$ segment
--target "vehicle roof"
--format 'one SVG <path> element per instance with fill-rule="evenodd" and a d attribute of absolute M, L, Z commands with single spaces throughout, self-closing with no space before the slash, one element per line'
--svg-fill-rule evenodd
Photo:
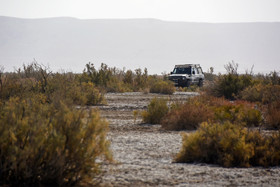
<path fill-rule="evenodd" d="M 175 65 L 175 68 L 181 68 L 193 66 L 194 67 L 200 67 L 200 64 L 183 64 L 179 65 Z"/>

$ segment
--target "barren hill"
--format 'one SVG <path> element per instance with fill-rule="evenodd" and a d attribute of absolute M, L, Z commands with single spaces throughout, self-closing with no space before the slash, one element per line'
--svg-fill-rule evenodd
<path fill-rule="evenodd" d="M 200 23 L 178 22 L 170 22 L 151 19 L 131 19 L 83 20 L 72 18 L 23 19 L 7 17 L 0 17 L 0 64 L 4 66 L 6 71 L 12 71 L 14 67 L 19 67 L 24 63 L 28 63 L 32 62 L 34 58 L 40 63 L 49 64 L 51 68 L 57 70 L 61 69 L 79 72 L 83 70 L 85 64 L 90 61 L 99 66 L 101 62 L 120 68 L 133 69 L 147 67 L 150 73 L 155 73 L 159 74 L 164 71 L 168 72 L 172 70 L 173 66 L 180 63 L 200 63 L 205 71 L 213 65 L 215 72 L 224 71 L 224 64 L 232 60 L 240 64 L 240 70 L 250 69 L 253 64 L 255 72 L 267 72 L 271 70 L 280 71 L 280 23 Z"/>

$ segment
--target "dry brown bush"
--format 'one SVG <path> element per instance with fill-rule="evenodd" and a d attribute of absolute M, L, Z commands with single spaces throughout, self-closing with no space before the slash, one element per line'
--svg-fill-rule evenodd
<path fill-rule="evenodd" d="M 214 116 L 214 114 L 212 110 L 206 106 L 202 104 L 197 104 L 189 102 L 187 102 L 181 106 L 177 107 L 169 112 L 163 119 L 161 123 L 163 128 L 167 130 L 194 130 L 198 128 L 199 124 L 205 121 L 212 120 Z"/>

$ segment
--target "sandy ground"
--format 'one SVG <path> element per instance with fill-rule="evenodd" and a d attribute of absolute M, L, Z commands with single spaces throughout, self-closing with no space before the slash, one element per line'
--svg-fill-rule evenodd
<path fill-rule="evenodd" d="M 109 105 L 99 107 L 102 116 L 108 120 L 110 124 L 110 130 L 108 137 L 111 142 L 111 147 L 115 161 L 115 163 L 103 166 L 104 174 L 102 181 L 101 186 L 280 186 L 280 167 L 268 168 L 225 168 L 213 165 L 201 164 L 183 164 L 173 163 L 174 155 L 179 152 L 182 143 L 181 132 L 164 131 L 157 125 L 142 124 L 140 116 L 134 119 L 133 110 L 141 111 L 146 109 L 151 99 L 155 97 L 167 98 L 169 104 L 173 102 L 183 102 L 189 97 L 198 94 L 194 93 L 179 92 L 171 96 L 155 94 L 131 93 L 110 93 L 105 96 Z"/>

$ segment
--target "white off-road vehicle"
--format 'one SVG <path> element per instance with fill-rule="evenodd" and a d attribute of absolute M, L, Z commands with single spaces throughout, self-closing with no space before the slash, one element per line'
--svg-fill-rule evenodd
<path fill-rule="evenodd" d="M 195 84 L 201 87 L 202 85 L 203 87 L 204 75 L 202 69 L 200 66 L 200 64 L 184 64 L 182 65 L 175 65 L 175 67 L 174 69 L 169 76 L 169 80 L 173 81 L 175 84 L 175 86 L 186 87 L 188 87 Z"/>

